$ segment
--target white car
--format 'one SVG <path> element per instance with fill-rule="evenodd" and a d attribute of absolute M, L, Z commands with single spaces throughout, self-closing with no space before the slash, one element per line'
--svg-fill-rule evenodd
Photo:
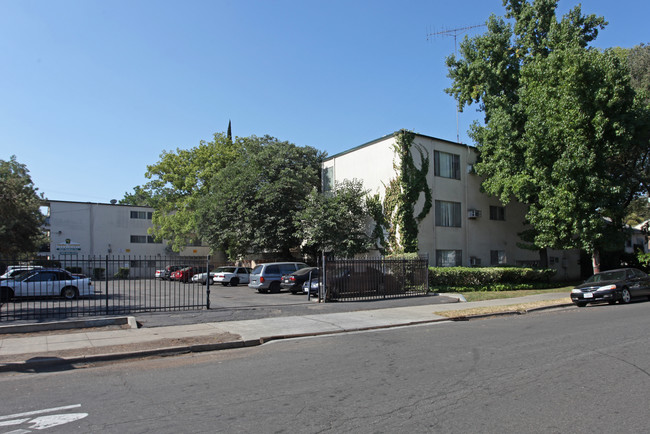
<path fill-rule="evenodd" d="M 207 277 L 207 273 L 200 273 L 192 276 L 191 280 L 195 283 L 200 283 L 204 285 L 206 284 Z M 213 270 L 211 273 L 210 271 L 210 278 L 213 279 L 216 274 Z"/>
<path fill-rule="evenodd" d="M 94 293 L 90 278 L 75 276 L 63 269 L 52 269 L 44 268 L 25 272 L 14 278 L 5 280 L 0 283 L 0 300 L 7 301 L 15 297 L 19 297 L 60 296 L 66 299 L 74 299 L 78 297 L 91 295 Z"/>
<path fill-rule="evenodd" d="M 41 266 L 32 266 L 18 265 L 16 266 L 8 266 L 5 273 L 0 276 L 0 280 L 4 280 L 16 277 L 24 272 L 42 268 Z"/>
<path fill-rule="evenodd" d="M 241 283 L 249 284 L 251 268 L 246 267 L 228 266 L 224 267 L 220 267 L 213 271 L 214 276 L 213 281 L 216 283 L 220 283 L 224 286 L 230 285 L 232 286 L 236 286 Z"/>

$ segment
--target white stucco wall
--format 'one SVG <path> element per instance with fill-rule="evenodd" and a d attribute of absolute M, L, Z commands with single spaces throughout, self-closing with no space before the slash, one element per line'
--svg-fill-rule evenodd
<path fill-rule="evenodd" d="M 490 206 L 503 206 L 497 198 L 488 196 L 480 191 L 481 178 L 469 170 L 478 157 L 475 149 L 465 145 L 416 134 L 414 144 L 425 150 L 429 160 L 427 182 L 432 191 L 433 199 L 432 209 L 419 225 L 418 243 L 420 252 L 429 254 L 430 265 L 436 265 L 436 250 L 461 250 L 463 265 L 470 265 L 471 258 L 477 258 L 482 266 L 491 266 L 491 250 L 505 251 L 507 264 L 512 265 L 540 260 L 538 252 L 520 248 L 516 245 L 521 241 L 518 234 L 525 229 L 524 222 L 526 206 L 517 202 L 511 202 L 505 206 L 505 220 L 490 220 Z M 347 179 L 360 179 L 371 194 L 379 193 L 383 199 L 387 182 L 396 176 L 393 166 L 395 135 L 390 135 L 328 158 L 323 164 L 323 168 L 333 168 L 333 178 L 338 182 Z M 447 227 L 435 226 L 435 200 L 461 203 L 461 227 Z M 450 179 L 434 175 L 434 150 L 458 155 L 460 160 L 460 179 Z M 558 269 L 558 278 L 571 279 L 579 277 L 578 253 L 574 251 L 548 252 L 559 260 L 552 266 Z M 481 217 L 467 218 L 470 209 L 481 211 Z M 416 165 L 421 164 L 419 152 L 411 151 Z M 425 197 L 421 197 L 416 206 L 416 215 L 422 208 Z"/>
<path fill-rule="evenodd" d="M 48 201 L 49 209 L 48 225 L 46 227 L 50 234 L 50 256 L 54 258 L 63 258 L 72 261 L 107 255 L 113 258 L 125 258 L 124 266 L 131 265 L 131 276 L 142 277 L 140 271 L 150 271 L 152 261 L 160 260 L 162 264 L 166 258 L 183 256 L 190 257 L 205 257 L 210 249 L 204 246 L 188 247 L 179 253 L 174 253 L 168 248 L 166 243 L 136 243 L 131 240 L 131 235 L 147 237 L 152 223 L 149 218 L 131 218 L 131 211 L 149 213 L 153 212 L 153 208 L 110 204 L 57 201 Z M 74 253 L 63 253 L 67 240 Z"/>

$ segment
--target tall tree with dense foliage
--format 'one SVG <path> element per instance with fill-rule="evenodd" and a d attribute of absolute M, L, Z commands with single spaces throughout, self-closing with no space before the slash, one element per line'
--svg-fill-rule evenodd
<path fill-rule="evenodd" d="M 650 45 L 645 44 L 641 44 L 630 49 L 621 49 L 621 55 L 629 62 L 632 85 L 639 94 L 645 97 L 646 102 L 650 103 Z M 648 195 L 640 195 L 628 206 L 626 219 L 627 225 L 634 226 L 650 218 L 650 205 Z"/>
<path fill-rule="evenodd" d="M 147 205 L 154 208 L 152 223 L 154 236 L 159 240 L 167 240 L 174 251 L 179 251 L 198 236 L 196 213 L 199 201 L 208 192 L 211 179 L 239 157 L 245 139 L 239 138 L 233 141 L 224 134 L 216 133 L 211 142 L 201 141 L 199 145 L 188 150 L 178 149 L 174 152 L 164 151 L 157 163 L 148 166 L 145 176 L 152 181 L 135 188 L 132 194 L 127 193 L 121 203 L 137 205 Z"/>
<path fill-rule="evenodd" d="M 302 209 L 304 200 L 312 189 L 320 185 L 320 164 L 324 155 L 319 151 L 309 146 L 301 147 L 269 136 L 259 137 L 254 136 L 240 140 L 241 147 L 238 157 L 216 174 L 203 195 L 196 215 L 200 237 L 214 248 L 226 252 L 231 259 L 250 252 L 273 252 L 289 258 L 291 248 L 299 247 L 301 241 L 294 224 L 295 214 Z"/>
<path fill-rule="evenodd" d="M 461 108 L 477 102 L 484 115 L 484 123 L 473 123 L 470 133 L 480 152 L 480 160 L 475 166 L 476 172 L 484 178 L 483 187 L 487 193 L 498 196 L 504 204 L 514 198 L 529 205 L 527 220 L 535 231 L 534 244 L 540 248 L 580 248 L 592 253 L 595 271 L 599 265 L 599 251 L 612 228 L 622 229 L 625 208 L 647 184 L 650 145 L 648 128 L 649 112 L 641 97 L 631 85 L 629 65 L 612 50 L 601 51 L 588 46 L 606 24 L 602 17 L 583 15 L 578 5 L 560 19 L 556 16 L 557 0 L 505 0 L 506 18 L 489 17 L 487 33 L 462 41 L 460 48 L 460 57 L 450 56 L 447 60 L 452 87 L 446 91 L 455 97 Z"/>
<path fill-rule="evenodd" d="M 337 183 L 333 191 L 324 194 L 320 193 L 314 188 L 306 198 L 303 209 L 297 213 L 295 223 L 299 234 L 304 243 L 303 248 L 314 256 L 319 252 L 330 252 L 339 257 L 346 258 L 352 257 L 356 254 L 368 252 L 369 248 L 373 247 L 372 239 L 367 232 L 368 224 L 371 219 L 370 211 L 366 199 L 367 191 L 363 189 L 362 182 L 357 180 L 345 180 L 341 183 Z"/>
<path fill-rule="evenodd" d="M 42 196 L 39 196 L 25 165 L 18 162 L 15 156 L 11 156 L 9 161 L 0 160 L 0 220 L 0 257 L 7 259 L 15 259 L 22 255 L 37 252 L 45 240 L 42 231 L 42 226 L 44 222 L 44 217 L 40 211 Z"/>

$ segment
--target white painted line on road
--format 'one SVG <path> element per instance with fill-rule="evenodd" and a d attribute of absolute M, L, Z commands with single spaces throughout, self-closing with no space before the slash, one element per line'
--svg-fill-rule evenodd
<path fill-rule="evenodd" d="M 35 418 L 28 423 L 32 424 L 29 428 L 37 430 L 41 430 L 68 423 L 76 421 L 84 418 L 89 415 L 86 413 L 70 413 L 66 414 L 61 414 L 42 416 Z"/>
<path fill-rule="evenodd" d="M 32 432 L 32 430 L 42 430 L 58 426 L 86 418 L 89 413 L 67 413 L 43 415 L 41 414 L 69 410 L 81 407 L 81 404 L 72 405 L 13 414 L 11 415 L 0 416 L 0 427 L 14 426 L 24 424 L 29 425 L 29 429 L 19 428 L 6 434 L 26 434 Z M 42 415 L 34 418 L 30 416 Z"/>
<path fill-rule="evenodd" d="M 49 413 L 57 411 L 62 411 L 81 407 L 81 404 L 72 405 L 66 406 L 47 409 L 39 410 L 28 412 L 13 414 L 12 415 L 0 416 L 0 421 L 10 419 L 19 418 L 27 416 L 31 416 L 45 413 Z"/>
<path fill-rule="evenodd" d="M 0 427 L 16 425 L 18 425 L 31 419 L 27 418 L 24 418 L 26 419 L 18 419 L 10 420 L 0 421 Z"/>

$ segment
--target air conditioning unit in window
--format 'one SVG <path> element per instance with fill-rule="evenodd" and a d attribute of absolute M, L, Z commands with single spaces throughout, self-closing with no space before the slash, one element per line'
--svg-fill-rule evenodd
<path fill-rule="evenodd" d="M 468 212 L 468 218 L 472 219 L 476 218 L 481 217 L 481 211 L 476 209 L 469 209 Z"/>
<path fill-rule="evenodd" d="M 480 266 L 481 264 L 481 259 L 477 257 L 470 257 L 470 266 Z"/>

